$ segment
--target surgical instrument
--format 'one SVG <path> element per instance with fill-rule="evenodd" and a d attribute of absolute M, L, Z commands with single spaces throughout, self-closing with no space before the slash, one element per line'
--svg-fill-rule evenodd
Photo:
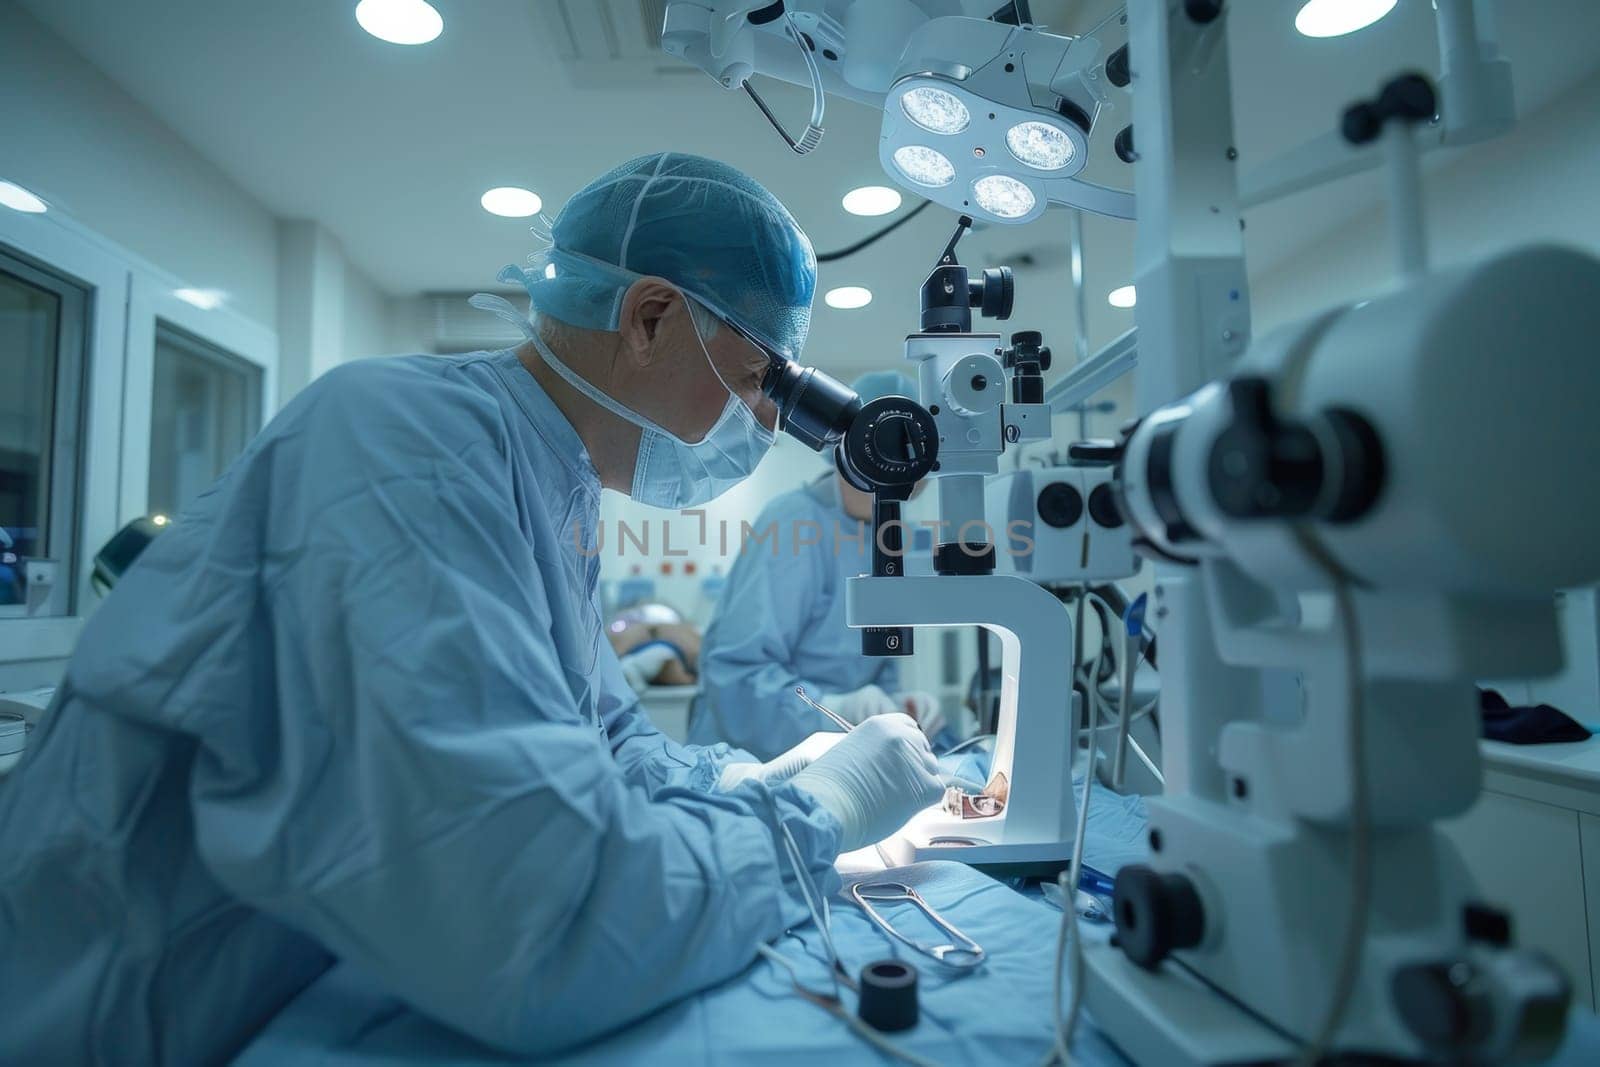
<path fill-rule="evenodd" d="M 982 964 L 985 958 L 985 949 L 946 920 L 911 886 L 898 882 L 869 883 L 859 882 L 850 887 L 850 897 L 883 931 L 913 949 L 946 966 L 961 970 L 970 970 Z M 913 903 L 928 919 L 952 939 L 951 943 L 935 944 L 919 943 L 899 931 L 874 908 L 872 904 L 897 903 Z"/>
<path fill-rule="evenodd" d="M 856 726 L 838 714 L 814 700 L 806 692 L 804 686 L 796 686 L 795 691 L 802 701 L 829 719 L 847 733 L 853 731 Z"/>

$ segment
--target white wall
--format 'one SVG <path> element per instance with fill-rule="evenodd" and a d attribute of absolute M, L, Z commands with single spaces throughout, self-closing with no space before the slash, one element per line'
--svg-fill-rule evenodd
<path fill-rule="evenodd" d="M 324 226 L 312 220 L 281 220 L 277 226 L 277 255 L 280 310 L 277 326 L 280 335 L 283 402 L 313 379 L 340 362 L 393 352 L 390 325 L 397 302 L 384 295 L 348 258 L 340 241 Z"/>
<path fill-rule="evenodd" d="M 393 351 L 391 298 L 349 262 L 336 236 L 317 222 L 283 222 L 186 143 L 176 133 L 10 0 L 0 0 L 0 115 L 0 178 L 16 182 L 44 197 L 58 211 L 192 287 L 224 292 L 231 310 L 302 345 L 294 351 L 286 344 L 280 404 L 319 372 L 342 361 Z"/>
<path fill-rule="evenodd" d="M 225 291 L 235 309 L 263 324 L 273 324 L 278 310 L 274 221 L 272 215 L 160 121 L 9 0 L 0 2 L 0 108 L 0 176 L 29 188 L 88 227 L 154 263 L 193 287 Z"/>
<path fill-rule="evenodd" d="M 1435 265 L 1459 264 L 1532 242 L 1556 242 L 1600 253 L 1600 75 L 1594 75 L 1501 138 L 1465 149 L 1443 166 L 1424 173 L 1430 260 Z M 1256 337 L 1275 326 L 1337 303 L 1371 294 L 1394 280 L 1393 255 L 1382 205 L 1376 205 L 1284 262 L 1251 268 L 1251 295 Z"/>

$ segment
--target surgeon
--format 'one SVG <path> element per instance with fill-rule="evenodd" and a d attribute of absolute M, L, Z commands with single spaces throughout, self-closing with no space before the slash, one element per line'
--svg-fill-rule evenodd
<path fill-rule="evenodd" d="M 855 724 L 879 715 L 910 714 L 931 739 L 939 737 L 945 723 L 929 693 L 900 690 L 898 658 L 863 656 L 860 632 L 849 628 L 845 618 L 845 580 L 871 572 L 873 533 L 870 523 L 872 498 L 831 469 L 807 484 L 775 498 L 753 523 L 758 535 L 747 540 L 731 570 L 701 646 L 702 690 L 691 713 L 689 740 L 698 743 L 726 742 L 765 758 L 776 757 L 828 723 L 795 692 L 803 686 L 808 695 Z M 888 395 L 916 396 L 911 380 L 899 372 L 881 371 L 863 375 L 852 384 L 863 403 Z"/>
<path fill-rule="evenodd" d="M 774 412 L 758 388 L 771 356 L 798 357 L 809 323 L 816 262 L 802 230 L 769 192 L 726 164 L 662 153 L 630 161 L 577 192 L 554 221 L 549 252 L 508 275 L 527 286 L 535 316 L 524 345 L 499 353 L 365 360 L 335 368 L 296 396 L 219 480 L 129 570 L 87 626 L 36 741 L 0 793 L 0 1063 L 206 1063 L 226 1060 L 338 960 L 414 1008 L 491 1046 L 532 1057 L 574 1047 L 745 969 L 761 943 L 806 920 L 800 874 L 833 892 L 835 856 L 885 836 L 942 792 L 925 739 L 908 716 L 881 716 L 840 740 L 766 765 L 731 760 L 726 747 L 680 747 L 647 725 L 600 630 L 593 545 L 602 487 L 666 509 L 698 505 L 747 477 L 773 440 Z"/>

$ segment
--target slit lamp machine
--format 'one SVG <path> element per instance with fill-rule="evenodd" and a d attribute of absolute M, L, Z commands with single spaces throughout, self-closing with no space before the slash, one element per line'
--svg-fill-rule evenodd
<path fill-rule="evenodd" d="M 674 0 L 666 8 L 662 47 L 750 98 L 796 154 L 816 147 L 830 93 L 882 108 L 879 158 L 894 181 L 964 216 L 1000 225 L 1033 222 L 1051 203 L 1137 221 L 1136 330 L 1061 375 L 1046 394 L 1039 337 L 975 331 L 973 316 L 1006 319 L 1013 285 L 1004 267 L 971 272 L 955 256 L 965 218 L 923 286 L 920 328 L 905 339 L 920 396 L 860 401 L 815 369 L 776 363 L 766 384 L 788 433 L 834 457 L 850 482 L 873 492 L 880 539 L 872 573 L 849 582 L 847 615 L 870 653 L 907 654 L 917 626 L 982 625 L 1000 634 L 1004 674 L 995 774 L 1006 777 L 1002 816 L 964 821 L 927 811 L 887 846 L 899 861 L 941 857 L 1004 868 L 1061 866 L 1070 852 L 1075 814 L 1068 765 L 1079 727 L 1071 699 L 1073 628 L 1060 602 L 1026 577 L 994 573 L 983 486 L 1006 448 L 1050 437 L 1052 410 L 1063 412 L 1134 368 L 1138 417 L 1110 447 L 1110 491 L 1135 543 L 1157 568 L 1151 611 L 1160 633 L 1164 795 L 1150 801 L 1149 859 L 1117 877 L 1114 942 L 1087 948 L 1087 1006 L 1115 1042 L 1141 1064 L 1210 1064 L 1369 1056 L 1389 1062 L 1517 1063 L 1546 1057 L 1560 1040 L 1571 988 L 1552 960 L 1516 946 L 1507 917 L 1482 898 L 1439 821 L 1466 811 L 1480 791 L 1475 678 L 1546 675 L 1561 666 L 1553 593 L 1600 580 L 1600 496 L 1586 489 L 1599 448 L 1600 261 L 1574 251 L 1533 245 L 1444 271 L 1427 265 L 1419 154 L 1501 134 L 1513 119 L 1510 68 L 1497 49 L 1488 2 L 1436 0 L 1441 76 L 1398 75 L 1291 153 L 1237 174 L 1227 22 L 1282 14 L 1238 0 L 1139 0 L 1080 38 L 992 19 L 994 0 L 793 0 L 787 3 Z M 1382 170 L 1398 272 L 1390 289 L 1252 338 L 1240 209 L 1363 170 Z M 937 485 L 942 531 L 932 576 L 905 576 L 899 562 L 898 506 L 923 476 Z M 798 137 L 785 129 L 749 80 L 758 73 L 812 88 L 813 112 Z M 1091 138 L 1100 129 L 1132 173 L 1132 194 L 1084 180 Z M 1266 717 L 1264 672 L 1297 674 L 1300 707 Z"/>

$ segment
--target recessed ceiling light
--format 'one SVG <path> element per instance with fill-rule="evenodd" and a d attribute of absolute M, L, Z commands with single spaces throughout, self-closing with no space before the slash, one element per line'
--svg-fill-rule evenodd
<path fill-rule="evenodd" d="M 216 290 L 187 288 L 181 288 L 173 290 L 173 295 L 189 304 L 202 310 L 214 310 L 222 305 L 226 297 L 224 293 Z"/>
<path fill-rule="evenodd" d="M 849 213 L 860 216 L 877 216 L 887 214 L 899 208 L 902 202 L 901 194 L 897 190 L 883 186 L 864 186 L 852 190 L 843 197 L 842 206 Z"/>
<path fill-rule="evenodd" d="M 869 289 L 859 286 L 845 286 L 834 288 L 827 291 L 824 297 L 825 302 L 828 306 L 838 309 L 856 309 L 866 306 L 872 300 L 872 294 Z"/>
<path fill-rule="evenodd" d="M 20 212 L 29 213 L 42 213 L 48 210 L 46 202 L 30 191 L 9 181 L 0 181 L 0 204 Z"/>
<path fill-rule="evenodd" d="M 1111 291 L 1108 295 L 1108 301 L 1111 306 L 1119 308 L 1131 308 L 1136 306 L 1136 290 L 1134 285 L 1126 285 Z"/>
<path fill-rule="evenodd" d="M 1396 0 L 1306 0 L 1295 19 L 1296 29 L 1305 36 L 1319 38 L 1337 37 L 1357 31 L 1380 20 L 1396 6 Z"/>
<path fill-rule="evenodd" d="M 437 10 L 424 0 L 360 0 L 356 7 L 356 18 L 361 27 L 373 36 L 390 43 L 402 45 L 420 45 L 433 41 L 442 33 L 443 21 Z"/>
<path fill-rule="evenodd" d="M 485 210 L 498 216 L 515 218 L 526 217 L 538 214 L 542 207 L 542 200 L 535 192 L 519 187 L 497 187 L 489 190 L 482 195 L 480 202 Z"/>

